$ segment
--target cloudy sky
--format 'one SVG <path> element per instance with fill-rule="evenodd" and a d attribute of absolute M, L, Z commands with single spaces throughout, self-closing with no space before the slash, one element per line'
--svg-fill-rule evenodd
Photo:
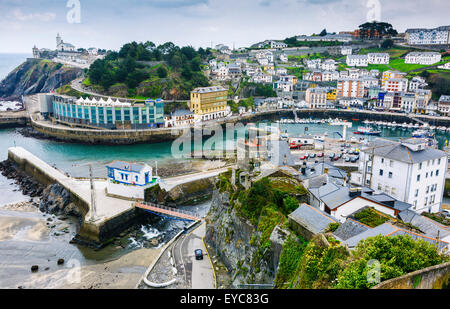
<path fill-rule="evenodd" d="M 374 16 L 380 16 L 381 20 L 389 22 L 401 33 L 408 28 L 433 27 L 449 24 L 450 1 L 446 0 L 302 0 L 0 0 L 0 53 L 29 52 L 35 43 L 39 48 L 55 48 L 56 33 L 60 32 L 64 40 L 78 47 L 96 47 L 110 49 L 117 49 L 126 42 L 151 40 L 157 44 L 171 41 L 178 45 L 191 45 L 195 47 L 206 47 L 220 43 L 235 47 L 247 46 L 266 39 L 283 39 L 292 35 L 318 33 L 325 27 L 329 32 L 351 30 Z"/>

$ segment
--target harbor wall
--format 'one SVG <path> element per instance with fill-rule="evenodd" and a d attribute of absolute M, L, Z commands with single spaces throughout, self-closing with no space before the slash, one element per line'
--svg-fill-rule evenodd
<path fill-rule="evenodd" d="M 31 125 L 37 131 L 49 137 L 66 142 L 75 142 L 93 144 L 125 144 L 148 143 L 156 143 L 176 140 L 183 132 L 183 128 L 171 128 L 131 130 L 103 130 L 80 128 L 74 128 L 62 125 L 53 125 L 50 123 L 32 120 Z M 450 127 L 450 117 L 434 117 L 426 115 L 409 115 L 397 113 L 344 110 L 333 109 L 325 110 L 301 109 L 296 111 L 298 118 L 340 118 L 349 121 L 363 120 L 394 122 L 401 123 L 411 123 L 415 122 L 413 118 L 429 123 L 435 126 L 446 126 Z M 219 125 L 224 126 L 228 123 L 243 123 L 263 121 L 274 122 L 282 118 L 287 118 L 294 119 L 294 111 L 291 109 L 281 109 L 279 110 L 261 112 L 217 120 L 204 125 Z"/>
<path fill-rule="evenodd" d="M 0 129 L 7 128 L 24 127 L 30 124 L 30 119 L 26 112 L 20 111 L 22 112 L 4 112 L 0 113 Z"/>

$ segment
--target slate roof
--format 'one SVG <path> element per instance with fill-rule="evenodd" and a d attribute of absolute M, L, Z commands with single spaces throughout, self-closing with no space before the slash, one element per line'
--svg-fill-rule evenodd
<path fill-rule="evenodd" d="M 330 223 L 337 223 L 337 221 L 327 214 L 318 209 L 306 204 L 301 204 L 295 211 L 289 215 L 289 219 L 290 218 L 304 227 L 310 231 L 315 234 L 323 232 L 326 230 Z"/>
<path fill-rule="evenodd" d="M 348 239 L 343 242 L 351 248 L 354 248 L 360 241 L 365 239 L 369 237 L 374 237 L 379 235 L 388 236 L 409 235 L 412 239 L 416 240 L 421 239 L 432 244 L 437 244 L 439 250 L 444 248 L 449 245 L 448 243 L 443 241 L 434 239 L 426 236 L 415 233 L 396 227 L 389 223 L 384 224 L 364 232 Z"/>
<path fill-rule="evenodd" d="M 140 164 L 127 162 L 121 161 L 115 161 L 110 164 L 107 165 L 108 168 L 118 169 L 128 171 L 139 173 L 140 173 L 145 166 L 146 165 Z"/>
<path fill-rule="evenodd" d="M 372 154 L 372 147 L 376 147 L 373 149 L 374 155 L 410 164 L 414 164 L 430 160 L 442 158 L 442 157 L 447 156 L 445 152 L 435 149 L 427 148 L 417 151 L 413 151 L 399 142 L 397 142 L 381 139 L 378 138 L 371 142 L 368 147 L 362 149 L 362 151 L 368 153 Z"/>
<path fill-rule="evenodd" d="M 311 165 L 306 168 L 305 175 L 302 175 L 302 179 L 307 179 L 319 176 L 323 174 L 325 169 L 328 169 L 328 174 L 330 177 L 343 179 L 347 177 L 347 173 L 343 170 L 331 164 L 321 162 L 323 163 L 319 163 Z"/>
<path fill-rule="evenodd" d="M 425 235 L 429 237 L 436 238 L 439 236 L 439 238 L 443 238 L 450 235 L 450 227 L 446 227 L 431 219 L 420 215 L 410 210 L 405 210 L 398 215 L 401 220 L 406 223 L 409 223 L 419 228 Z"/>
<path fill-rule="evenodd" d="M 343 241 L 344 241 L 355 236 L 367 231 L 371 229 L 372 228 L 361 223 L 350 218 L 348 218 L 345 223 L 341 224 L 337 230 L 333 233 L 336 237 Z"/>
<path fill-rule="evenodd" d="M 408 209 L 412 206 L 411 205 L 397 200 L 384 193 L 378 194 L 373 194 L 374 190 L 366 187 L 361 188 L 362 191 L 360 195 L 350 196 L 350 186 L 344 186 L 331 182 L 326 183 L 328 184 L 321 186 L 323 187 L 315 188 L 313 187 L 308 189 L 310 193 L 320 200 L 332 210 L 333 210 L 346 203 L 357 198 L 364 198 L 371 201 L 385 206 L 391 208 L 401 211 Z"/>
<path fill-rule="evenodd" d="M 192 114 L 194 113 L 190 111 L 185 109 L 178 109 L 173 112 L 173 116 L 178 116 L 178 117 Z"/>

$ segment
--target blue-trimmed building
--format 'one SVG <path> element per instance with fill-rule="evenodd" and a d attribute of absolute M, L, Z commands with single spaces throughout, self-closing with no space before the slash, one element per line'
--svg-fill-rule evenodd
<path fill-rule="evenodd" d="M 140 164 L 121 161 L 115 161 L 106 166 L 108 171 L 107 194 L 114 196 L 143 200 L 145 195 L 145 189 L 154 186 L 160 182 L 160 178 L 153 175 L 153 168 L 146 164 Z"/>
<path fill-rule="evenodd" d="M 165 123 L 164 118 L 164 103 L 162 99 L 149 99 L 142 103 L 125 102 L 109 98 L 108 100 L 100 99 L 86 99 L 80 98 L 78 99 L 71 97 L 56 95 L 51 95 L 51 100 L 45 100 L 49 103 L 47 114 L 51 116 L 58 121 L 92 127 L 111 129 L 143 129 L 164 127 Z"/>

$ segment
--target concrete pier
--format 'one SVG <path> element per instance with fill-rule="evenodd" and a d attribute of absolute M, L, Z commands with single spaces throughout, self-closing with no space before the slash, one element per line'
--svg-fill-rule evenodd
<path fill-rule="evenodd" d="M 83 215 L 84 219 L 80 230 L 75 240 L 88 245 L 99 246 L 129 226 L 135 218 L 135 209 L 132 201 L 124 200 L 106 196 L 106 187 L 107 181 L 98 179 L 94 180 L 96 213 L 92 213 L 91 198 L 90 181 L 73 178 L 66 175 L 64 173 L 48 164 L 21 147 L 8 148 L 8 159 L 13 162 L 22 170 L 42 183 L 49 185 L 55 183 L 59 183 L 70 193 L 71 199 L 79 208 Z"/>

